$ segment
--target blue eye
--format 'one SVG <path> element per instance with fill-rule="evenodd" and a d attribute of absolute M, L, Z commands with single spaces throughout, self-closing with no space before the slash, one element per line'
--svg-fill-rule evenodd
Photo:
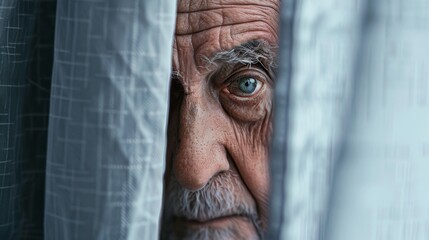
<path fill-rule="evenodd" d="M 261 90 L 264 85 L 263 81 L 259 80 L 257 77 L 247 76 L 242 76 L 240 77 L 233 77 L 230 81 L 229 79 L 229 84 L 223 91 L 234 96 L 242 97 L 245 98 L 249 98 L 253 97 Z M 260 79 L 265 79 L 263 75 Z"/>
<path fill-rule="evenodd" d="M 240 79 L 238 83 L 239 83 L 238 88 L 239 86 L 239 90 L 246 94 L 250 94 L 253 93 L 256 89 L 258 85 L 258 81 L 253 78 L 249 77 L 245 77 L 245 78 Z"/>

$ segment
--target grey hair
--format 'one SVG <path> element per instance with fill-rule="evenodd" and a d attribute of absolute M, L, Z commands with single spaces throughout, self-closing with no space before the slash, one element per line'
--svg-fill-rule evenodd
<path fill-rule="evenodd" d="M 166 220 L 167 224 L 171 224 L 173 216 L 186 219 L 197 219 L 203 221 L 209 220 L 215 218 L 231 215 L 236 215 L 247 216 L 253 223 L 260 238 L 262 234 L 260 219 L 254 206 L 244 202 L 236 195 L 244 191 L 243 187 L 235 173 L 231 171 L 226 171 L 213 178 L 201 189 L 194 191 L 190 191 L 182 187 L 173 176 L 170 183 L 167 199 L 166 211 L 170 216 Z M 223 237 L 217 239 L 225 239 L 228 236 L 235 236 L 231 239 L 240 239 L 240 234 L 238 229 L 216 229 L 204 228 L 199 231 L 185 231 L 180 234 L 187 237 L 182 239 L 216 239 L 206 234 L 215 234 Z M 167 231 L 168 239 L 173 239 L 174 234 L 170 226 Z"/>
<path fill-rule="evenodd" d="M 203 56 L 203 61 L 207 63 L 208 67 L 213 66 L 218 66 L 219 63 L 237 64 L 237 63 L 249 66 L 250 67 L 254 64 L 260 64 L 272 70 L 276 69 L 278 65 L 277 62 L 277 54 L 276 54 L 278 47 L 276 46 L 270 46 L 267 42 L 260 40 L 253 40 L 233 48 L 231 50 L 223 51 L 217 53 L 212 57 Z"/>
<path fill-rule="evenodd" d="M 204 227 L 205 228 L 198 229 L 193 231 L 185 230 L 181 236 L 170 235 L 168 239 L 169 240 L 220 240 L 225 239 L 246 240 L 258 240 L 254 238 L 252 239 L 248 239 L 241 236 L 237 229 L 229 228 L 223 229 Z"/>

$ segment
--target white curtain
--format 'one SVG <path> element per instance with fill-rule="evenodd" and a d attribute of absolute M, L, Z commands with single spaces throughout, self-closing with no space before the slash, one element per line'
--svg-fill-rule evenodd
<path fill-rule="evenodd" d="M 286 68 L 281 68 L 276 91 L 276 119 L 272 158 L 272 182 L 271 226 L 270 239 L 315 239 L 338 240 L 342 239 L 391 240 L 429 239 L 429 196 L 427 185 L 429 181 L 429 78 L 429 2 L 422 0 L 401 1 L 309 0 L 283 1 L 281 64 L 288 64 Z M 278 98 L 283 98 L 285 89 L 289 92 L 285 100 Z M 290 47 L 284 49 L 285 41 Z"/>
<path fill-rule="evenodd" d="M 55 48 L 49 124 L 45 210 L 45 239 L 157 239 L 162 199 L 166 128 L 172 45 L 176 5 L 175 1 L 58 1 L 55 38 Z"/>

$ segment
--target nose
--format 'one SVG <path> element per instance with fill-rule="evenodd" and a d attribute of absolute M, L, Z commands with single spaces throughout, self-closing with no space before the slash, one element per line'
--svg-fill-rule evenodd
<path fill-rule="evenodd" d="M 212 106 L 208 103 L 196 97 L 189 96 L 183 100 L 179 117 L 178 141 L 177 146 L 173 160 L 173 168 L 174 174 L 178 182 L 185 188 L 192 191 L 197 190 L 205 186 L 209 180 L 220 172 L 225 171 L 229 169 L 229 165 L 225 148 L 222 142 L 224 131 L 221 130 L 223 120 L 219 116 L 219 112 Z"/>

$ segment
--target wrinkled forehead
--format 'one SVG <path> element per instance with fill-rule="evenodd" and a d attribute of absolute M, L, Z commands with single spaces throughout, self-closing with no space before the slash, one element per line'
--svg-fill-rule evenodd
<path fill-rule="evenodd" d="M 205 10 L 231 6 L 238 5 L 249 5 L 266 6 L 278 9 L 280 2 L 275 0 L 178 0 L 178 12 L 188 12 Z"/>
<path fill-rule="evenodd" d="M 277 44 L 278 34 L 277 36 L 280 1 L 276 0 L 179 0 L 177 13 L 176 28 L 173 56 L 173 65 L 175 69 L 189 69 L 190 65 L 200 66 L 204 65 L 203 57 L 210 58 L 215 54 L 221 51 L 229 50 L 244 43 L 254 40 L 261 40 L 273 45 Z"/>

